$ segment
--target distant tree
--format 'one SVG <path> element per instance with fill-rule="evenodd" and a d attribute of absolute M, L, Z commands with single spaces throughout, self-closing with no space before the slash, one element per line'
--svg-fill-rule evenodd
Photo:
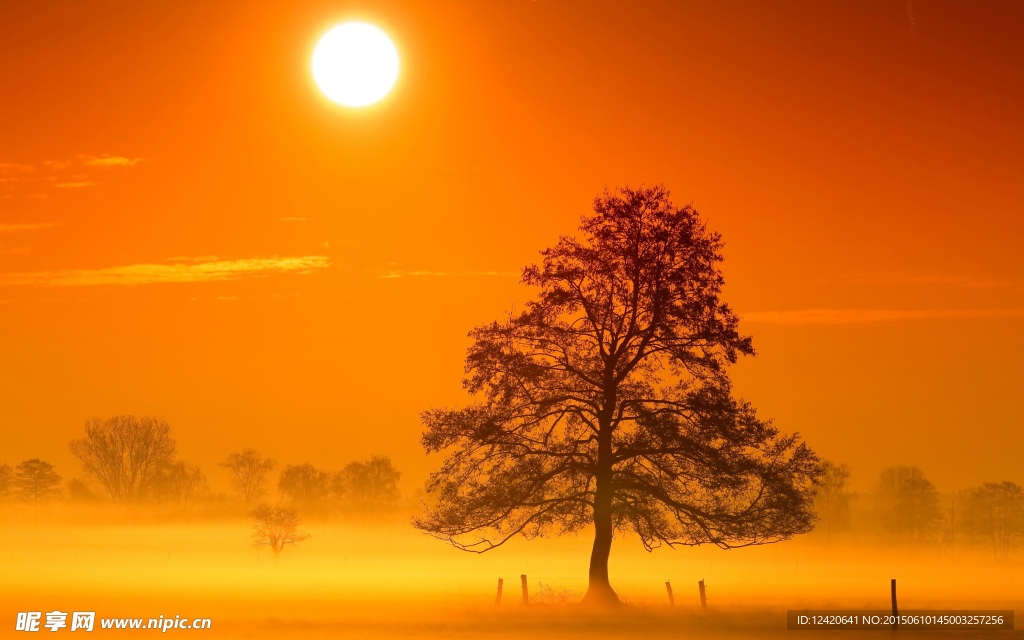
<path fill-rule="evenodd" d="M 964 506 L 963 523 L 967 533 L 987 539 L 991 544 L 996 560 L 1007 561 L 1011 549 L 1019 543 L 1024 533 L 1024 493 L 1018 484 L 1007 481 L 999 483 L 985 483 L 971 490 L 967 494 Z"/>
<path fill-rule="evenodd" d="M 206 478 L 198 465 L 193 465 L 183 461 L 179 461 L 168 465 L 163 468 L 156 482 L 158 498 L 174 502 L 184 506 L 191 503 L 207 494 L 209 490 Z"/>
<path fill-rule="evenodd" d="M 937 490 L 917 467 L 897 466 L 884 469 L 876 486 L 883 526 L 889 531 L 912 541 L 919 542 L 929 539 L 938 531 L 943 518 Z"/>
<path fill-rule="evenodd" d="M 103 487 L 111 499 L 117 503 L 131 503 L 149 498 L 155 489 L 154 485 L 164 467 L 170 464 L 175 454 L 175 442 L 171 436 L 169 423 L 160 418 L 146 416 L 120 415 L 105 420 L 95 419 L 85 424 L 86 437 L 70 442 L 70 450 L 83 463 L 86 475 L 95 480 Z"/>
<path fill-rule="evenodd" d="M 645 547 L 710 544 L 725 548 L 781 541 L 813 528 L 813 485 L 819 472 L 817 457 L 795 436 L 782 435 L 770 422 L 758 418 L 752 405 L 733 396 L 727 368 L 741 356 L 754 354 L 751 339 L 738 333 L 739 318 L 722 300 L 722 237 L 708 229 L 692 206 L 676 207 L 663 186 L 609 192 L 595 200 L 594 215 L 582 219 L 583 239 L 562 237 L 556 246 L 542 252 L 543 265 L 524 268 L 522 282 L 540 290 L 522 312 L 472 330 L 464 384 L 477 402 L 461 410 L 436 409 L 423 413 L 425 450 L 448 453 L 430 488 L 439 494 L 439 505 L 414 522 L 416 526 L 462 549 L 481 552 L 500 546 L 517 534 L 528 538 L 595 527 L 586 602 L 618 603 L 608 577 L 608 560 L 614 532 L 635 531 Z"/>
<path fill-rule="evenodd" d="M 394 468 L 390 458 L 386 456 L 374 456 L 364 462 L 353 462 L 347 465 L 336 476 L 333 484 L 335 493 L 343 505 L 354 509 L 368 511 L 382 511 L 396 508 L 400 502 L 401 496 L 398 485 L 402 473 Z"/>
<path fill-rule="evenodd" d="M 257 548 L 269 547 L 273 551 L 275 562 L 285 546 L 290 545 L 294 546 L 311 537 L 311 535 L 298 529 L 302 522 L 294 508 L 278 507 L 271 507 L 264 503 L 256 507 L 251 513 L 253 520 L 253 546 Z"/>
<path fill-rule="evenodd" d="M 96 502 L 100 500 L 101 496 L 97 495 L 82 479 L 76 478 L 72 478 L 66 484 L 67 497 L 71 502 Z"/>
<path fill-rule="evenodd" d="M 220 465 L 229 469 L 232 473 L 232 483 L 235 488 L 242 496 L 247 505 L 261 498 L 265 493 L 265 476 L 276 466 L 276 462 L 270 458 L 262 457 L 255 449 L 248 449 L 238 453 L 232 453 Z"/>
<path fill-rule="evenodd" d="M 13 473 L 11 467 L 6 464 L 0 464 L 0 499 L 4 499 L 10 495 L 13 487 Z"/>
<path fill-rule="evenodd" d="M 60 488 L 61 476 L 56 473 L 52 464 L 38 459 L 30 459 L 21 463 L 15 467 L 13 481 L 18 497 L 23 500 L 32 502 L 37 506 L 41 502 L 58 497 L 61 492 Z"/>
<path fill-rule="evenodd" d="M 848 521 L 850 503 L 852 495 L 844 489 L 851 475 L 849 467 L 845 464 L 836 464 L 827 460 L 822 462 L 822 476 L 815 495 L 815 502 L 818 516 L 828 537 L 834 531 L 845 527 Z"/>
<path fill-rule="evenodd" d="M 330 474 L 317 468 L 310 463 L 288 465 L 281 472 L 278 485 L 279 493 L 292 503 L 309 511 L 321 509 L 329 493 L 330 486 Z"/>

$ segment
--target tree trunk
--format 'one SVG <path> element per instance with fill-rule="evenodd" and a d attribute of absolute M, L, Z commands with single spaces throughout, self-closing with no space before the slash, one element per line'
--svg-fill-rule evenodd
<path fill-rule="evenodd" d="M 599 605 L 616 605 L 621 604 L 610 584 L 608 572 L 608 562 L 613 535 L 612 516 L 612 468 L 611 427 L 603 425 L 599 436 L 598 457 L 593 515 L 595 530 L 595 535 L 590 564 L 588 590 L 582 602 L 586 604 Z"/>

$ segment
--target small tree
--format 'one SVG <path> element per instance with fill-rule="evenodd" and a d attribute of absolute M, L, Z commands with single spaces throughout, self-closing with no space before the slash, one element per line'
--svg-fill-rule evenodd
<path fill-rule="evenodd" d="M 321 508 L 329 493 L 330 475 L 326 472 L 317 468 L 310 463 L 295 465 L 288 465 L 281 472 L 278 485 L 279 493 L 289 501 L 306 510 L 315 510 Z"/>
<path fill-rule="evenodd" d="M 921 542 L 930 538 L 936 533 L 943 518 L 937 490 L 917 467 L 898 466 L 885 469 L 881 474 L 876 488 L 883 526 L 889 531 L 913 542 Z"/>
<path fill-rule="evenodd" d="M 1007 481 L 1000 483 L 985 483 L 967 493 L 963 523 L 968 533 L 986 539 L 990 542 L 996 559 L 1002 561 L 1007 560 L 1011 549 L 1019 542 L 1024 533 L 1024 493 L 1018 484 Z"/>
<path fill-rule="evenodd" d="M 67 497 L 71 502 L 84 503 L 89 503 L 101 501 L 102 496 L 97 495 L 81 478 L 72 478 L 66 484 Z"/>
<path fill-rule="evenodd" d="M 30 459 L 21 463 L 15 468 L 13 482 L 18 496 L 23 500 L 32 502 L 37 506 L 42 502 L 58 497 L 61 492 L 60 488 L 61 476 L 56 473 L 52 464 L 38 459 Z"/>
<path fill-rule="evenodd" d="M 368 511 L 382 511 L 396 508 L 399 504 L 401 497 L 398 485 L 402 473 L 394 468 L 390 458 L 386 456 L 374 456 L 364 462 L 351 462 L 335 476 L 334 490 L 341 503 L 351 508 Z"/>
<path fill-rule="evenodd" d="M 543 264 L 524 268 L 522 282 L 540 290 L 522 312 L 472 330 L 464 386 L 477 397 L 474 404 L 460 410 L 436 409 L 423 413 L 425 450 L 448 453 L 439 471 L 432 475 L 431 491 L 439 494 L 438 506 L 415 521 L 416 526 L 464 550 L 484 552 L 520 534 L 528 538 L 595 527 L 586 602 L 619 603 L 608 577 L 608 559 L 615 532 L 635 531 L 644 547 L 711 544 L 726 548 L 775 542 L 812 529 L 813 484 L 819 472 L 817 457 L 795 436 L 785 435 L 757 415 L 752 405 L 733 396 L 727 368 L 741 356 L 754 354 L 750 337 L 739 334 L 739 318 L 722 300 L 722 237 L 709 231 L 694 208 L 674 206 L 663 186 L 609 192 L 594 201 L 595 215 L 582 219 L 583 239 L 562 237 L 556 246 L 542 252 Z"/>
<path fill-rule="evenodd" d="M 238 453 L 231 454 L 220 465 L 229 469 L 232 473 L 232 483 L 235 488 L 242 496 L 247 505 L 260 498 L 265 494 L 265 476 L 277 465 L 273 459 L 262 457 L 255 449 L 248 449 Z"/>
<path fill-rule="evenodd" d="M 148 416 L 120 415 L 105 420 L 95 419 L 85 424 L 86 437 L 71 441 L 69 449 L 83 464 L 86 474 L 100 484 L 115 503 L 137 502 L 151 497 L 160 473 L 173 461 L 176 445 L 170 434 L 170 426 L 164 419 Z"/>
<path fill-rule="evenodd" d="M 833 530 L 837 530 L 845 526 L 848 519 L 851 494 L 845 491 L 846 484 L 851 476 L 850 468 L 844 464 L 836 464 L 827 460 L 822 462 L 822 477 L 815 496 L 818 518 L 824 525 L 826 535 L 830 537 Z"/>
<path fill-rule="evenodd" d="M 264 503 L 256 507 L 251 513 L 253 520 L 253 546 L 257 548 L 269 547 L 273 551 L 275 562 L 284 547 L 290 545 L 295 546 L 312 536 L 298 528 L 302 523 L 295 508 L 271 507 Z"/>

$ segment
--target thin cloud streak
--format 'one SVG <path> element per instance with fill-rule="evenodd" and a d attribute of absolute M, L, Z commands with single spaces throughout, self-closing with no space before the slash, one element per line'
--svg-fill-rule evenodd
<path fill-rule="evenodd" d="M 448 276 L 518 276 L 521 274 L 516 271 L 509 272 L 489 271 L 444 272 L 426 271 L 391 271 L 376 277 L 390 279 L 406 277 L 429 276 L 437 277 Z"/>
<path fill-rule="evenodd" d="M 100 157 L 88 156 L 79 156 L 87 166 L 93 166 L 106 168 L 113 167 L 131 167 L 139 163 L 145 160 L 141 158 L 132 159 L 120 156 L 104 156 Z"/>
<path fill-rule="evenodd" d="M 100 269 L 86 269 L 0 275 L 0 286 L 31 285 L 53 287 L 63 287 L 109 285 L 138 285 L 158 283 L 187 283 L 229 280 L 275 273 L 308 273 L 329 267 L 329 259 L 324 256 L 300 256 L 281 258 L 277 257 L 195 263 L 183 262 L 172 264 L 140 264 Z"/>
<path fill-rule="evenodd" d="M 51 228 L 57 226 L 55 223 L 24 223 L 6 224 L 0 223 L 0 233 L 33 230 Z"/>
<path fill-rule="evenodd" d="M 801 310 L 753 312 L 741 314 L 742 321 L 757 323 L 785 325 L 830 325 L 861 324 L 891 321 L 953 318 L 1005 318 L 1024 317 L 1024 309 L 968 309 L 904 310 L 882 309 L 807 309 Z"/>

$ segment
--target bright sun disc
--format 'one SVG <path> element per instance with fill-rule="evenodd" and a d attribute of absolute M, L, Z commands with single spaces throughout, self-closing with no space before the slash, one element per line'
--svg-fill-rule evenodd
<path fill-rule="evenodd" d="M 321 38 L 314 51 L 312 59 L 312 70 L 315 81 L 327 97 L 336 102 L 349 107 L 361 107 L 377 102 L 389 92 L 397 79 L 399 64 L 398 53 L 388 36 L 378 28 L 365 23 L 349 22 L 332 29 Z"/>

